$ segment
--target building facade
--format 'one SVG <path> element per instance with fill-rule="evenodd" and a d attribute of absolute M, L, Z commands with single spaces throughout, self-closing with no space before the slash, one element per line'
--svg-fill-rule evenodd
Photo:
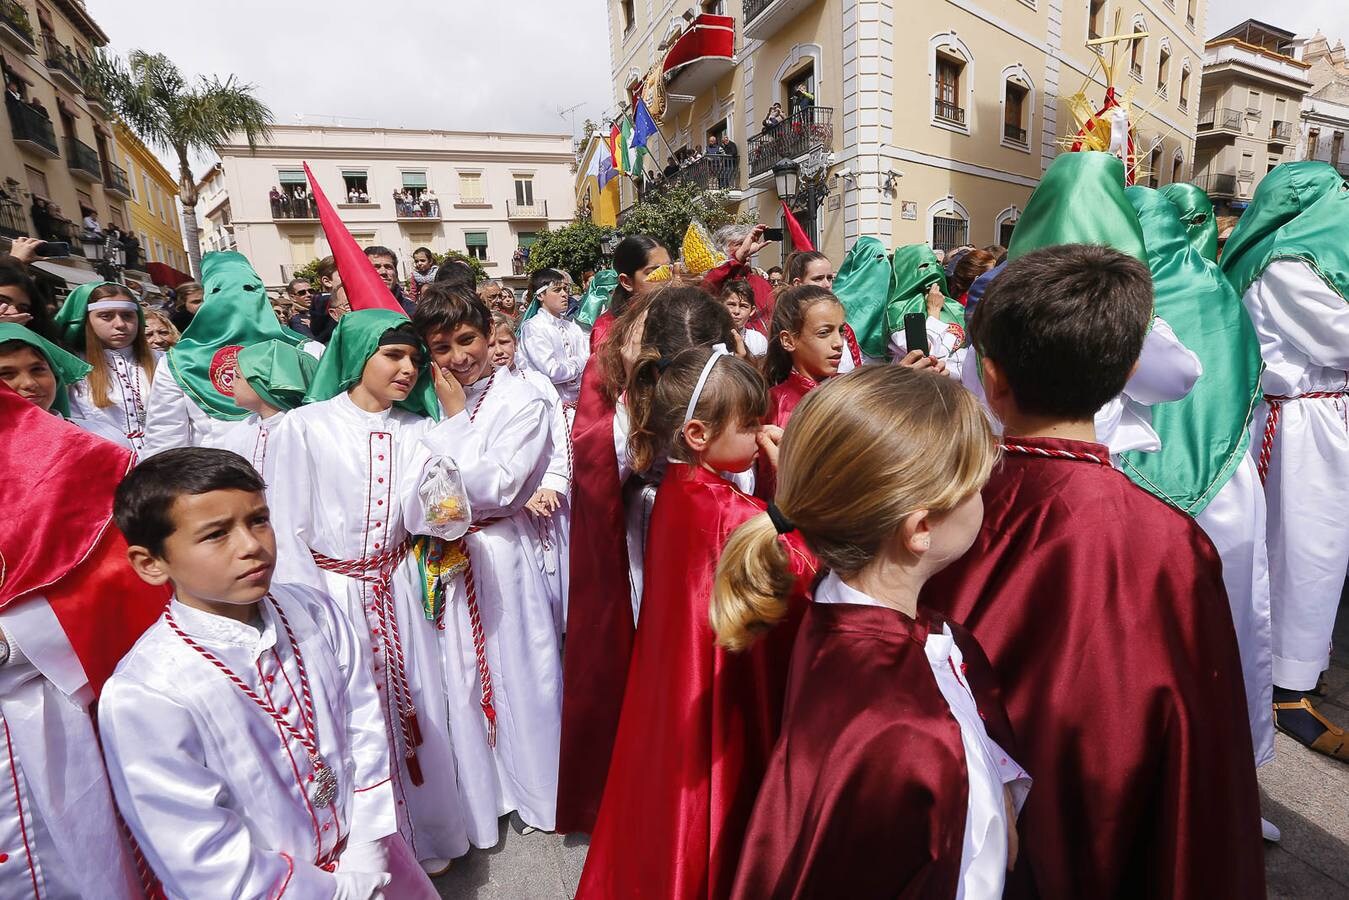
<path fill-rule="evenodd" d="M 1246 208 L 1262 177 L 1280 163 L 1297 159 L 1302 103 L 1312 86 L 1308 76 L 1309 64 L 1296 58 L 1298 43 L 1294 34 L 1250 19 L 1208 41 L 1205 47 L 1196 152 L 1196 182 L 1208 192 L 1219 214 L 1238 214 Z"/>
<path fill-rule="evenodd" d="M 523 278 L 516 251 L 529 246 L 539 231 L 571 221 L 575 209 L 572 138 L 567 135 L 492 133 L 275 125 L 270 142 L 251 150 L 241 137 L 220 148 L 221 163 L 203 178 L 199 210 L 204 248 L 221 249 L 227 245 L 245 254 L 269 286 L 283 286 L 294 270 L 329 253 L 302 167 L 308 162 L 321 187 L 361 246 L 384 245 L 398 254 L 401 276 L 409 276 L 412 251 L 423 245 L 439 253 L 451 249 L 479 259 L 491 277 Z"/>
<path fill-rule="evenodd" d="M 1158 184 L 1191 179 L 1203 54 L 1204 0 L 927 0 L 708 0 L 703 3 L 611 0 L 609 23 L 616 107 L 663 91 L 659 164 L 685 147 L 704 147 L 710 134 L 730 139 L 738 152 L 732 164 L 709 156 L 672 177 L 704 180 L 711 186 L 730 187 L 733 204 L 767 222 L 778 223 L 780 206 L 773 169 L 784 158 L 802 166 L 808 188 L 788 199 L 817 245 L 838 262 L 856 237 L 869 233 L 893 245 L 928 242 L 936 246 L 1005 244 L 1032 190 L 1077 123 L 1070 97 L 1083 92 L 1093 111 L 1104 102 L 1107 64 L 1114 62 L 1116 87 L 1128 100 L 1139 140 L 1138 182 Z M 716 38 L 705 34 L 724 20 L 734 32 L 733 53 L 723 54 Z M 1120 35 L 1119 40 L 1092 48 L 1087 41 Z M 768 119 L 776 103 L 784 121 Z"/>
<path fill-rule="evenodd" d="M 181 229 L 181 219 L 176 201 L 180 190 L 177 181 L 159 160 L 125 124 L 117 122 L 114 131 L 115 151 L 126 173 L 132 196 L 126 203 L 130 229 L 140 243 L 140 263 L 145 264 L 154 262 L 166 264 L 181 273 L 189 273 L 190 267 Z"/>
<path fill-rule="evenodd" d="M 1299 58 L 1309 66 L 1307 74 L 1313 86 L 1302 103 L 1297 159 L 1326 161 L 1349 178 L 1349 156 L 1345 151 L 1345 136 L 1349 129 L 1349 63 L 1343 43 L 1338 41 L 1334 47 L 1319 33 L 1303 41 Z"/>
<path fill-rule="evenodd" d="M 124 230 L 129 221 L 124 203 L 133 197 L 127 174 L 113 154 L 114 139 L 111 112 L 88 77 L 88 62 L 94 49 L 106 45 L 108 38 L 79 0 L 0 0 L 0 63 L 6 83 L 5 115 L 9 124 L 0 131 L 0 235 L 32 235 L 69 242 L 77 265 L 85 252 L 80 243 L 80 222 L 90 210 L 101 225 L 113 224 Z"/>

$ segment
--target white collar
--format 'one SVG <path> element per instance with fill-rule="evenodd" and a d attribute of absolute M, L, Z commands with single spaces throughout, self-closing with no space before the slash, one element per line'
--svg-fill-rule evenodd
<path fill-rule="evenodd" d="M 270 604 L 264 600 L 258 607 L 263 623 L 261 631 L 252 625 L 182 604 L 175 596 L 170 603 L 170 611 L 183 632 L 203 642 L 223 646 L 239 647 L 249 652 L 252 658 L 256 659 L 265 651 L 276 645 L 276 631 Z"/>
<path fill-rule="evenodd" d="M 385 410 L 377 412 L 372 412 L 365 410 L 354 403 L 347 391 L 344 391 L 332 399 L 340 409 L 362 421 L 385 423 L 392 415 L 394 407 L 392 406 Z"/>
<path fill-rule="evenodd" d="M 118 357 L 129 362 L 134 361 L 134 353 L 135 349 L 134 343 L 122 348 L 115 349 L 104 347 L 105 354 Z"/>
<path fill-rule="evenodd" d="M 817 586 L 813 596 L 814 601 L 819 603 L 860 605 L 864 606 L 885 607 L 886 605 L 864 593 L 846 584 L 832 569 L 821 580 Z"/>

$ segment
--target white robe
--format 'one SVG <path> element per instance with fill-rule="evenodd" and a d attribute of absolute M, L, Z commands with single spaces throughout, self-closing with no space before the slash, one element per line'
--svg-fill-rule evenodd
<path fill-rule="evenodd" d="M 565 632 L 568 601 L 570 527 L 570 489 L 572 474 L 572 455 L 570 436 L 575 410 L 564 407 L 553 384 L 541 373 L 529 370 L 520 370 L 516 373 L 530 382 L 551 406 L 550 432 L 552 451 L 550 461 L 539 487 L 553 491 L 559 495 L 559 508 L 549 517 L 536 517 L 532 520 L 538 535 L 538 546 L 541 553 L 540 564 L 547 583 L 560 637 Z"/>
<path fill-rule="evenodd" d="M 168 364 L 164 362 L 151 388 L 145 441 L 140 453 L 142 460 L 169 449 L 200 446 L 218 446 L 226 433 L 242 426 L 241 422 L 214 419 L 187 396 Z"/>
<path fill-rule="evenodd" d="M 416 756 L 425 780 L 420 786 L 412 784 L 405 762 L 401 725 L 389 713 L 390 691 L 388 670 L 370 585 L 355 578 L 318 568 L 309 550 L 340 560 L 358 561 L 405 542 L 411 533 L 425 532 L 425 512 L 416 493 L 425 467 L 434 456 L 420 438 L 435 446 L 454 428 L 397 408 L 378 413 L 362 411 L 345 393 L 289 412 L 271 434 L 264 475 L 278 543 L 277 581 L 312 585 L 336 599 L 350 621 L 370 639 L 377 684 L 381 691 L 392 743 L 394 790 L 400 802 L 400 828 L 418 860 L 449 860 L 467 853 L 470 837 L 480 847 L 497 843 L 495 822 L 488 839 L 482 832 L 467 833 L 440 670 L 440 633 L 424 613 L 420 567 L 411 554 L 395 569 L 392 582 L 396 618 L 405 659 L 405 670 L 423 739 Z"/>
<path fill-rule="evenodd" d="M 541 373 L 551 381 L 565 404 L 574 405 L 578 402 L 583 371 L 590 354 L 588 338 L 578 325 L 553 315 L 541 306 L 537 314 L 523 323 L 520 335 L 520 362 L 524 368 Z"/>
<path fill-rule="evenodd" d="M 260 473 L 264 473 L 268 450 L 273 433 L 285 415 L 285 411 L 278 411 L 265 420 L 255 413 L 236 423 L 236 427 L 225 430 L 214 431 L 206 435 L 202 446 L 228 450 L 238 454 L 250 462 L 254 469 Z"/>
<path fill-rule="evenodd" d="M 1295 260 L 1278 260 L 1269 265 L 1242 297 L 1258 336 L 1265 365 L 1261 386 L 1266 395 L 1292 397 L 1311 392 L 1334 392 L 1335 397 L 1298 399 L 1284 403 L 1273 443 L 1265 491 L 1268 502 L 1268 547 L 1273 643 L 1273 680 L 1279 687 L 1296 690 L 1314 689 L 1321 672 L 1328 667 L 1332 632 L 1349 561 L 1349 412 L 1349 307 L 1344 298 L 1330 288 L 1307 263 Z M 1266 402 L 1259 407 L 1252 430 L 1251 452 L 1258 460 L 1270 408 Z"/>
<path fill-rule="evenodd" d="M 12 659 L 0 669 L 0 836 L 0 851 L 7 856 L 0 868 L 0 897 L 46 900 L 127 900 L 142 897 L 140 880 L 119 823 L 88 706 L 92 696 L 85 673 L 46 598 L 34 595 L 0 612 L 0 627 L 11 645 Z"/>
<path fill-rule="evenodd" d="M 952 638 L 949 626 L 944 624 L 941 632 L 928 634 L 924 647 L 935 681 L 960 731 L 967 773 L 966 821 L 961 853 L 957 898 L 968 900 L 995 900 L 1003 895 L 1008 849 L 1008 833 L 1004 786 L 1010 791 L 1018 815 L 1032 786 L 1029 774 L 987 734 L 973 694 L 957 672 L 963 671 L 963 654 Z M 815 589 L 814 602 L 880 607 L 886 605 L 844 583 L 836 574 L 830 572 Z"/>
<path fill-rule="evenodd" d="M 959 326 L 945 321 L 938 317 L 929 315 L 926 319 L 926 330 L 929 347 L 929 354 L 932 358 L 946 361 L 948 374 L 956 380 L 960 380 L 962 375 L 962 365 L 968 355 L 962 346 L 965 342 L 965 330 Z M 895 362 L 902 360 L 909 352 L 906 333 L 902 330 L 891 333 L 889 343 L 890 361 Z"/>
<path fill-rule="evenodd" d="M 523 508 L 547 472 L 552 459 L 551 412 L 544 398 L 525 380 L 499 371 L 489 387 L 486 377 L 466 389 L 468 409 L 443 423 L 445 452 L 458 466 L 476 523 L 491 522 L 465 538 L 471 558 L 495 705 L 497 737 L 495 749 L 488 745 L 480 679 L 465 596 L 465 578 L 457 576 L 450 585 L 446 631 L 441 633 L 450 718 L 459 770 L 474 834 L 490 834 L 490 844 L 496 843 L 498 815 L 516 809 L 526 824 L 550 832 L 555 826 L 561 707 L 561 652 L 548 587 L 536 563 L 539 551 L 531 514 Z M 472 422 L 469 414 L 482 400 Z"/>
<path fill-rule="evenodd" d="M 331 897 L 336 884 L 333 874 L 319 866 L 349 849 L 382 843 L 397 831 L 386 738 L 364 643 L 327 596 L 298 586 L 274 585 L 271 595 L 289 622 L 307 673 L 318 749 L 338 780 L 336 798 L 324 808 L 312 803 L 308 778 L 313 771 L 307 751 L 213 664 L 185 642 L 162 616 L 122 660 L 100 699 L 99 716 L 110 777 L 122 815 L 169 898 L 280 896 L 287 889 L 302 897 Z M 298 658 L 273 607 L 266 600 L 259 605 L 262 629 L 183 605 L 175 598 L 168 609 L 181 629 L 272 705 L 296 730 L 305 730 Z M 417 883 L 418 870 L 397 872 Z"/>
<path fill-rule="evenodd" d="M 82 379 L 70 388 L 71 422 L 98 435 L 142 454 L 148 434 L 147 419 L 153 381 L 136 362 L 133 346 L 116 350 L 104 349 L 103 353 L 108 372 L 108 391 L 109 405 L 100 408 L 95 403 L 87 379 Z M 156 366 L 162 365 L 163 354 L 159 351 L 152 351 Z"/>

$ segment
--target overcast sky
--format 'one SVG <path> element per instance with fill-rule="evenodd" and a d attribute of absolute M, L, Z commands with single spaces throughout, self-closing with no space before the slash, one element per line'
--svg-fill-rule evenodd
<path fill-rule="evenodd" d="M 87 7 L 120 53 L 136 48 L 165 53 L 189 74 L 234 74 L 255 85 L 279 123 L 294 123 L 301 114 L 309 121 L 331 123 L 334 115 L 348 125 L 572 133 L 571 114 L 561 117 L 557 109 L 582 104 L 575 112 L 577 131 L 586 116 L 598 118 L 610 101 L 606 0 L 236 0 L 208 4 L 188 0 L 87 0 Z"/>
<path fill-rule="evenodd" d="M 1349 42 L 1349 4 L 1343 0 L 1297 0 L 1287 3 L 1275 3 L 1270 0 L 1209 0 L 1208 11 L 1207 37 L 1211 37 L 1249 18 L 1253 18 L 1298 34 L 1310 35 L 1319 28 L 1333 43 L 1337 37 Z"/>

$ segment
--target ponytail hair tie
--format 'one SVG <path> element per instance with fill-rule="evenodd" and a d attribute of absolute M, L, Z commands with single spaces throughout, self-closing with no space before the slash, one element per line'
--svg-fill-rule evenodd
<path fill-rule="evenodd" d="M 672 359 L 662 356 L 656 360 L 655 364 L 659 372 L 663 373 L 672 363 Z"/>
<path fill-rule="evenodd" d="M 770 501 L 767 506 L 767 513 L 776 531 L 780 535 L 784 535 L 796 530 L 796 526 L 780 509 L 775 502 Z"/>

